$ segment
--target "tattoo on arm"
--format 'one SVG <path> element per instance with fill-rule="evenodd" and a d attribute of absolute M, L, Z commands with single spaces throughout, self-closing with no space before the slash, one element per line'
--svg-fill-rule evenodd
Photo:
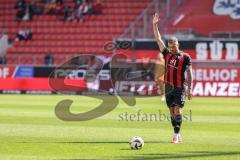
<path fill-rule="evenodd" d="M 192 89 L 192 87 L 193 83 L 192 85 L 193 81 L 192 68 L 191 64 L 190 66 L 187 66 L 186 71 L 187 71 L 188 83 L 188 89 Z"/>

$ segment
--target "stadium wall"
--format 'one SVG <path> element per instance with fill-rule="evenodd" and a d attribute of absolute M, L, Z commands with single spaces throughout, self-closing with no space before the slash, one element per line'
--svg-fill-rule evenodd
<path fill-rule="evenodd" d="M 58 93 L 57 91 L 63 92 L 67 92 L 72 91 L 76 94 L 82 94 L 83 91 L 87 91 L 91 90 L 91 87 L 88 88 L 86 80 L 84 76 L 87 71 L 83 69 L 79 70 L 72 69 L 72 73 L 74 74 L 74 78 L 62 79 L 53 79 L 53 82 L 56 84 L 60 83 L 59 86 L 52 86 L 48 83 L 52 77 L 50 77 L 50 73 L 55 70 L 57 75 L 69 74 L 69 68 L 68 71 L 62 70 L 57 71 L 57 68 L 53 67 L 41 67 L 41 70 L 39 67 L 23 66 L 6 66 L 4 67 L 0 67 L 0 87 L 1 93 L 54 93 L 54 94 Z M 240 76 L 239 67 L 206 67 L 198 66 L 200 67 L 193 66 L 193 73 L 194 77 L 193 94 L 196 96 L 221 96 L 240 97 Z M 124 93 L 133 92 L 137 95 L 142 96 L 155 96 L 160 94 L 157 89 L 157 85 L 155 84 L 153 75 L 154 71 L 152 69 L 151 73 L 141 78 L 131 80 L 122 78 L 114 78 L 110 75 L 111 71 L 116 73 L 118 73 L 121 68 L 111 68 L 111 70 L 109 68 L 103 70 L 99 72 L 99 85 L 98 92 L 105 91 L 107 94 L 111 88 L 115 88 L 118 93 Z M 135 67 L 134 72 L 139 71 L 137 70 L 143 71 L 141 66 L 140 68 Z M 83 87 L 79 90 L 77 89 L 79 86 Z M 69 90 L 69 86 L 73 86 L 73 90 L 71 87 Z M 113 78 L 113 87 L 111 79 Z M 140 66 L 145 64 L 140 63 Z"/>

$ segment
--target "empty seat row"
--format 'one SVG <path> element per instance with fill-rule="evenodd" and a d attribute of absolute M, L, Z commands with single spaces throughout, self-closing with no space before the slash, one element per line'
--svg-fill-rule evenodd
<path fill-rule="evenodd" d="M 103 47 L 13 47 L 8 49 L 8 54 L 23 54 L 27 53 L 36 54 L 56 53 L 63 54 L 68 54 L 85 53 L 94 53 L 98 54 L 103 53 L 105 52 Z"/>
<path fill-rule="evenodd" d="M 101 34 L 103 33 L 95 34 L 77 34 L 71 33 L 73 34 L 35 34 L 33 37 L 34 40 L 48 40 L 46 41 L 53 40 L 59 40 L 57 41 L 65 40 L 69 40 L 67 41 L 72 40 L 109 40 L 113 38 L 113 37 L 117 37 L 120 35 L 115 33 L 111 33 Z M 25 43 L 24 41 L 23 43 Z"/>
<path fill-rule="evenodd" d="M 73 47 L 94 46 L 99 47 L 104 46 L 104 41 L 90 40 L 84 40 L 74 41 L 70 41 L 66 40 L 66 41 L 53 40 L 51 41 L 28 41 L 24 43 L 15 43 L 14 46 L 16 47 L 18 46 L 27 47 L 25 48 L 30 47 Z"/>

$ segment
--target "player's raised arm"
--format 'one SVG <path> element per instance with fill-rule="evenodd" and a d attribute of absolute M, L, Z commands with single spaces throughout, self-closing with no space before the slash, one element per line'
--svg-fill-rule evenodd
<path fill-rule="evenodd" d="M 163 41 L 162 40 L 161 35 L 158 29 L 159 16 L 156 12 L 153 16 L 153 27 L 155 38 L 159 47 L 160 51 L 162 52 L 166 46 L 165 45 Z"/>
<path fill-rule="evenodd" d="M 187 92 L 188 100 L 191 100 L 192 98 L 192 88 L 193 82 L 192 69 L 192 65 L 187 65 L 186 69 L 188 82 L 188 87 Z"/>

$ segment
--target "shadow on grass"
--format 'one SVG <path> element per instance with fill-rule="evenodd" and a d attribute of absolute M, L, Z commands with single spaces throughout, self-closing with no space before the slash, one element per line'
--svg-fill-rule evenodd
<path fill-rule="evenodd" d="M 158 153 L 154 154 L 141 154 L 137 156 L 127 157 L 128 156 L 120 157 L 120 159 L 125 160 L 144 160 L 161 159 L 178 159 L 183 158 L 181 159 L 192 158 L 200 158 L 211 157 L 228 156 L 239 155 L 240 157 L 240 152 L 219 152 L 201 151 L 199 151 L 194 152 L 185 152 L 181 154 L 162 154 Z"/>
<path fill-rule="evenodd" d="M 62 144 L 60 143 L 65 144 L 85 144 L 83 143 L 88 144 L 122 144 L 120 143 L 124 144 L 128 144 L 128 142 L 124 141 L 35 141 L 37 142 L 32 141 L 32 142 L 30 141 L 26 142 L 28 141 L 24 141 L 22 142 L 15 142 L 18 143 L 57 143 Z M 165 143 L 170 143 L 166 141 L 146 141 L 148 142 L 143 142 L 147 144 L 162 143 L 162 144 Z"/>
<path fill-rule="evenodd" d="M 201 151 L 197 152 L 185 152 L 181 154 L 156 154 L 141 154 L 137 156 L 133 156 L 129 157 L 128 156 L 112 158 L 109 159 L 124 160 L 156 160 L 161 159 L 159 160 L 166 159 L 180 159 L 195 158 L 197 159 L 214 157 L 227 156 L 240 155 L 240 152 L 216 152 L 204 151 Z M 59 160 L 83 160 L 83 159 L 79 159 L 75 158 L 77 159 L 56 159 Z M 101 159 L 90 159 L 93 160 L 102 160 L 103 158 L 99 158 Z M 84 159 L 86 160 L 91 160 L 89 159 Z M 105 158 L 104 159 L 108 159 L 109 158 Z"/>

